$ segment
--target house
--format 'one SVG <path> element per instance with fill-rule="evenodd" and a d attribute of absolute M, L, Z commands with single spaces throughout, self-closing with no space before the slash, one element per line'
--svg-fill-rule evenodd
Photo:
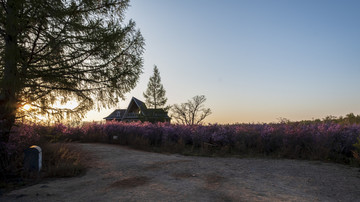
<path fill-rule="evenodd" d="M 117 109 L 108 116 L 104 118 L 107 121 L 123 121 L 127 122 L 138 121 L 159 122 L 170 122 L 170 118 L 167 113 L 164 109 L 151 109 L 147 108 L 145 104 L 141 101 L 134 97 L 132 97 L 132 98 L 127 108 L 128 109 Z"/>

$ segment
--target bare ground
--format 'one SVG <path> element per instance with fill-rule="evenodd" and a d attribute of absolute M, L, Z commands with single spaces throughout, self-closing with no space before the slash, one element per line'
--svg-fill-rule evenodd
<path fill-rule="evenodd" d="M 100 144 L 77 144 L 77 146 L 88 153 L 91 157 L 90 168 L 84 176 L 72 178 L 52 180 L 21 189 L 13 191 L 1 197 L 0 201 L 118 201 L 360 201 L 360 175 L 359 168 L 353 168 L 348 166 L 328 163 L 293 160 L 224 158 L 183 156 L 174 154 L 162 154 L 139 151 L 116 145 Z"/>

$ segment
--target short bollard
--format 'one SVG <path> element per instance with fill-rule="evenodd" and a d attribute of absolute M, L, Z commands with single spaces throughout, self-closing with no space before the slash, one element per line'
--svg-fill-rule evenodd
<path fill-rule="evenodd" d="M 35 145 L 32 146 L 24 150 L 24 167 L 25 171 L 30 172 L 40 172 L 42 165 L 42 151 L 40 147 Z"/>

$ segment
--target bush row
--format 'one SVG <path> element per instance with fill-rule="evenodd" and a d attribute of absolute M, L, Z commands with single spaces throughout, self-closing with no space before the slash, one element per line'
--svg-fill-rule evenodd
<path fill-rule="evenodd" d="M 262 155 L 297 159 L 326 160 L 348 164 L 354 162 L 354 152 L 358 151 L 355 146 L 360 133 L 360 124 L 318 123 L 288 123 L 266 124 L 247 124 L 225 125 L 212 124 L 210 125 L 195 125 L 189 126 L 164 123 L 156 123 L 156 124 L 136 122 L 129 123 L 117 122 L 108 122 L 104 124 L 96 123 L 86 124 L 80 127 L 68 127 L 62 124 L 52 126 L 30 125 L 22 125 L 16 128 L 7 146 L 9 153 L 13 152 L 17 152 L 33 144 L 43 141 L 57 142 L 60 141 L 73 141 L 92 142 L 115 143 L 150 150 L 154 149 L 160 151 L 209 155 L 218 154 L 243 155 Z"/>

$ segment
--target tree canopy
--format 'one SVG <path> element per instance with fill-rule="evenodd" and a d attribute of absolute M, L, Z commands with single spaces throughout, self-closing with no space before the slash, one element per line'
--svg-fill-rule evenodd
<path fill-rule="evenodd" d="M 143 93 L 143 97 L 144 96 L 146 100 L 146 104 L 150 107 L 152 107 L 156 109 L 165 105 L 167 101 L 167 99 L 165 96 L 166 91 L 161 83 L 161 80 L 160 73 L 156 65 L 155 64 L 153 71 L 153 75 L 150 77 L 146 92 Z"/>
<path fill-rule="evenodd" d="M 123 98 L 124 94 L 134 88 L 142 71 L 142 54 L 144 50 L 144 40 L 134 21 L 124 22 L 124 14 L 129 4 L 129 0 L 54 0 L 50 1 L 38 0 L 0 0 L 0 124 L 5 131 L 10 129 L 15 119 L 19 116 L 20 108 L 26 104 L 30 104 L 33 112 L 51 114 L 59 117 L 70 116 L 77 118 L 84 116 L 86 112 L 94 107 L 98 108 L 114 106 L 119 98 Z M 64 104 L 69 101 L 76 101 L 79 105 L 72 109 L 54 107 L 55 102 Z"/>

